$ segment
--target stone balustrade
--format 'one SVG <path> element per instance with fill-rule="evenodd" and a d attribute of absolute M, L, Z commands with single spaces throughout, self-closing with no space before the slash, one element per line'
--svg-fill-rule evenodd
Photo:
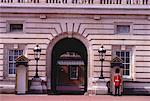
<path fill-rule="evenodd" d="M 150 0 L 0 0 L 0 3 L 44 3 L 57 4 L 55 3 L 60 4 L 58 3 L 63 4 L 101 4 L 105 5 L 109 4 L 113 5 L 111 4 L 119 5 L 123 4 L 130 5 L 150 5 Z"/>

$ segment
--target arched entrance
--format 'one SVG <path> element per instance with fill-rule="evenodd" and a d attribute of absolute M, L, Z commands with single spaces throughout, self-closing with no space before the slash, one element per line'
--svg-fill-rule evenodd
<path fill-rule="evenodd" d="M 51 49 L 49 45 L 49 50 L 52 52 L 49 52 L 47 50 L 47 81 L 48 83 L 47 88 L 54 93 L 64 94 L 82 94 L 87 91 L 87 76 L 88 62 L 88 58 L 87 43 L 85 46 L 83 39 L 81 42 L 78 38 L 78 37 L 64 37 L 60 39 L 56 41 L 55 39 L 55 44 L 51 45 Z"/>
<path fill-rule="evenodd" d="M 53 49 L 52 54 L 52 72 L 51 77 L 52 83 L 51 88 L 52 86 L 52 91 L 55 93 L 82 93 L 86 91 L 87 81 L 87 52 L 85 47 L 82 42 L 74 38 L 65 38 L 56 43 L 56 44 Z"/>

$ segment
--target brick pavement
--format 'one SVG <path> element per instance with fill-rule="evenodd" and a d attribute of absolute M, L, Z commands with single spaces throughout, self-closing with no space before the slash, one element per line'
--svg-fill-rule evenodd
<path fill-rule="evenodd" d="M 150 96 L 121 96 L 117 97 L 119 96 L 102 95 L 91 96 L 83 95 L 22 95 L 6 94 L 1 94 L 0 97 L 0 101 L 150 101 Z"/>

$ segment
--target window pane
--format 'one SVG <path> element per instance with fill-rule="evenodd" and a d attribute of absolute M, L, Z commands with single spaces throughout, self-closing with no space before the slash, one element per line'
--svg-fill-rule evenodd
<path fill-rule="evenodd" d="M 19 55 L 22 55 L 23 54 L 23 50 L 19 50 Z"/>
<path fill-rule="evenodd" d="M 12 69 L 13 67 L 13 63 L 9 63 L 9 68 Z"/>
<path fill-rule="evenodd" d="M 129 64 L 126 64 L 126 68 L 129 69 Z"/>
<path fill-rule="evenodd" d="M 9 55 L 13 55 L 13 50 L 9 50 Z"/>
<path fill-rule="evenodd" d="M 9 69 L 9 74 L 13 74 L 13 69 Z"/>
<path fill-rule="evenodd" d="M 16 69 L 14 69 L 14 74 L 16 74 Z"/>
<path fill-rule="evenodd" d="M 76 71 L 76 67 L 71 67 L 71 71 L 74 72 Z"/>
<path fill-rule="evenodd" d="M 16 62 L 14 63 L 14 67 L 16 67 Z M 15 68 L 14 68 L 15 69 Z"/>
<path fill-rule="evenodd" d="M 130 59 L 128 58 L 126 58 L 126 63 L 129 63 L 130 61 Z"/>
<path fill-rule="evenodd" d="M 18 50 L 14 50 L 14 55 L 18 55 Z"/>
<path fill-rule="evenodd" d="M 130 25 L 117 25 L 117 30 L 116 28 L 117 32 L 118 33 L 129 33 L 130 31 Z"/>
<path fill-rule="evenodd" d="M 18 56 L 14 56 L 14 60 L 15 62 Z"/>
<path fill-rule="evenodd" d="M 10 24 L 10 32 L 19 31 L 23 31 L 23 24 Z"/>
<path fill-rule="evenodd" d="M 76 73 L 74 72 L 71 73 L 71 78 L 76 78 Z"/>
<path fill-rule="evenodd" d="M 129 52 L 126 52 L 126 57 L 129 57 Z"/>
<path fill-rule="evenodd" d="M 9 61 L 13 61 L 13 56 L 9 56 Z"/>
<path fill-rule="evenodd" d="M 78 67 L 76 66 L 70 66 L 70 79 L 77 79 L 78 77 Z"/>
<path fill-rule="evenodd" d="M 126 75 L 129 75 L 129 70 L 126 70 Z"/>
<path fill-rule="evenodd" d="M 124 52 L 121 52 L 121 57 L 124 57 Z"/>
<path fill-rule="evenodd" d="M 120 56 L 120 52 L 116 52 L 116 54 L 119 58 Z"/>
<path fill-rule="evenodd" d="M 124 69 L 126 69 L 126 65 L 124 63 L 123 67 L 124 65 Z"/>

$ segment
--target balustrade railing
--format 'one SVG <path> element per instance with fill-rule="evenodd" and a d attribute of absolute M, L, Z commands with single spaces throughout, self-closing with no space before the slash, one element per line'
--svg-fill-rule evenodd
<path fill-rule="evenodd" d="M 58 3 L 63 4 L 115 4 L 119 5 L 121 4 L 136 5 L 150 5 L 150 0 L 0 0 L 0 3 L 49 3 L 56 4 L 54 3 L 60 4 Z"/>

